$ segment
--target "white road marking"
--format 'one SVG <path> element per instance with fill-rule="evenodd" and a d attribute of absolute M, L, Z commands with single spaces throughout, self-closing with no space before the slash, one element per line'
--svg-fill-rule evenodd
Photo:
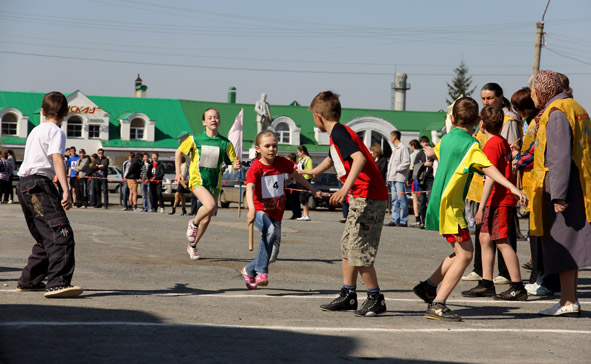
<path fill-rule="evenodd" d="M 0 327 L 11 327 L 15 328 L 49 326 L 65 326 L 98 327 L 110 326 L 121 327 L 156 327 L 171 328 L 188 327 L 211 328 L 243 329 L 260 330 L 270 330 L 304 332 L 335 332 L 339 333 L 346 332 L 370 332 L 393 333 L 469 333 L 473 332 L 500 333 L 529 333 L 538 334 L 542 333 L 555 334 L 579 334 L 591 335 L 591 330 L 542 329 L 522 329 L 518 328 L 514 329 L 492 328 L 434 328 L 412 329 L 372 328 L 331 327 L 289 326 L 250 326 L 228 325 L 204 324 L 184 324 L 162 323 L 138 322 L 112 322 L 108 321 L 102 322 L 38 322 L 34 321 L 28 322 L 6 322 L 0 323 Z"/>

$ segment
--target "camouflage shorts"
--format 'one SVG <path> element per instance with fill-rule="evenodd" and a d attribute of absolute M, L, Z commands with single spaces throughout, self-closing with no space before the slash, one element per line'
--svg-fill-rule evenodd
<path fill-rule="evenodd" d="M 342 258 L 347 259 L 350 266 L 354 266 L 373 267 L 378 248 L 383 224 L 384 217 L 388 203 L 388 201 L 380 201 L 364 198 L 352 198 L 350 202 L 349 212 L 346 223 L 344 232 L 341 239 L 341 244 Z"/>

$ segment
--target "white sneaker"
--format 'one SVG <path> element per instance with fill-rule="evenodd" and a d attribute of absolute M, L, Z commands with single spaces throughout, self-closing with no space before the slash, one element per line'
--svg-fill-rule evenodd
<path fill-rule="evenodd" d="M 527 284 L 526 283 L 525 288 L 529 295 L 540 296 L 553 296 L 554 292 L 547 288 L 541 285 L 536 282 L 536 283 L 531 284 Z"/>
<path fill-rule="evenodd" d="M 308 216 L 303 216 L 301 217 L 296 219 L 296 220 L 301 221 L 310 221 L 310 217 Z"/>
<path fill-rule="evenodd" d="M 482 277 L 475 272 L 471 272 L 465 276 L 462 277 L 462 280 L 465 281 L 478 281 L 482 279 Z"/>
<path fill-rule="evenodd" d="M 195 241 L 198 229 L 198 226 L 194 225 L 193 219 L 191 219 L 188 224 L 186 235 L 189 243 L 193 243 Z"/>
<path fill-rule="evenodd" d="M 560 301 L 552 307 L 551 308 L 539 311 L 539 315 L 546 316 L 559 316 L 576 317 L 580 316 L 580 305 L 577 305 L 577 303 L 561 306 Z"/>
<path fill-rule="evenodd" d="M 200 256 L 198 252 L 196 247 L 192 247 L 191 244 L 188 244 L 187 247 L 187 251 L 189 255 L 191 260 L 196 260 L 200 259 Z"/>
<path fill-rule="evenodd" d="M 502 276 L 498 276 L 493 279 L 494 284 L 510 284 L 510 280 Z"/>
<path fill-rule="evenodd" d="M 160 211 L 159 209 L 160 213 L 164 213 L 165 212 L 164 208 L 160 208 Z"/>

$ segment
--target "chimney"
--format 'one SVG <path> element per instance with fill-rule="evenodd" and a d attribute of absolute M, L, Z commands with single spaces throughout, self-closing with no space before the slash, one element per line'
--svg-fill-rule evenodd
<path fill-rule="evenodd" d="M 148 87 L 147 86 L 142 84 L 142 78 L 141 80 L 139 73 L 138 76 L 136 80 L 135 81 L 135 97 L 138 98 L 145 98 Z"/>
<path fill-rule="evenodd" d="M 235 104 L 236 102 L 236 97 L 237 89 L 233 86 L 229 88 L 228 93 L 228 97 L 227 102 L 230 104 Z"/>
<path fill-rule="evenodd" d="M 404 111 L 406 107 L 406 91 L 410 89 L 410 84 L 407 84 L 406 79 L 407 81 L 407 73 L 395 73 L 395 83 L 391 83 L 392 93 L 392 110 Z"/>

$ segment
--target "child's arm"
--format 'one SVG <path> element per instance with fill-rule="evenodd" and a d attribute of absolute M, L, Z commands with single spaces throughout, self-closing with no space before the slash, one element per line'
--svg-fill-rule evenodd
<path fill-rule="evenodd" d="M 484 208 L 485 208 L 492 191 L 495 181 L 491 178 L 486 178 L 484 183 L 481 200 L 477 212 L 475 216 L 475 220 L 477 225 L 481 225 L 482 223 Z"/>
<path fill-rule="evenodd" d="M 346 198 L 349 191 L 367 161 L 367 160 L 361 151 L 358 151 L 350 155 L 350 157 L 353 161 L 350 171 L 342 187 L 337 191 L 330 197 L 329 203 L 333 205 L 338 205 L 342 204 L 342 201 Z"/>
<path fill-rule="evenodd" d="M 331 158 L 330 157 L 326 157 L 321 163 L 311 170 L 305 170 L 299 171 L 299 173 L 304 174 L 309 174 L 313 176 L 314 177 L 320 174 L 333 166 L 333 162 Z"/>
<path fill-rule="evenodd" d="M 61 203 L 65 210 L 69 210 L 71 206 L 70 194 L 68 185 L 66 177 L 66 173 L 65 168 L 63 157 L 58 153 L 54 153 L 52 156 L 53 163 L 57 178 L 61 186 L 63 191 Z"/>
<path fill-rule="evenodd" d="M 246 186 L 246 197 L 248 209 L 247 218 L 247 224 L 249 225 L 255 221 L 256 213 L 254 202 L 254 196 L 255 184 L 253 183 L 248 183 Z"/>
<path fill-rule="evenodd" d="M 175 182 L 178 183 L 184 182 L 184 179 L 181 173 L 180 167 L 182 162 L 182 152 L 178 148 L 175 152 Z"/>
<path fill-rule="evenodd" d="M 315 195 L 318 197 L 321 197 L 321 191 L 318 190 L 313 187 L 298 171 L 294 170 L 289 177 L 294 179 L 299 183 L 303 185 L 310 191 Z"/>
<path fill-rule="evenodd" d="M 482 170 L 484 174 L 494 180 L 494 182 L 498 183 L 503 186 L 510 190 L 513 194 L 519 198 L 519 201 L 522 206 L 526 206 L 528 201 L 526 195 L 508 180 L 505 178 L 495 166 L 492 165 L 487 167 L 483 167 Z"/>
<path fill-rule="evenodd" d="M 438 159 L 432 147 L 431 146 L 427 146 L 422 149 L 425 151 L 426 156 L 428 160 L 433 160 Z"/>

